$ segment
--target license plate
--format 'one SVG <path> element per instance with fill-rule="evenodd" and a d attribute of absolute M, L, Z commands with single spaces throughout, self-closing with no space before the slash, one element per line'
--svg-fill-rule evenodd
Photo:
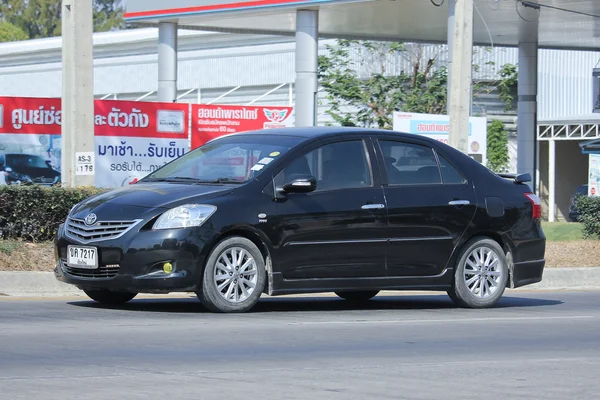
<path fill-rule="evenodd" d="M 68 246 L 68 252 L 67 263 L 70 267 L 86 269 L 98 269 L 98 264 L 97 249 L 93 247 L 88 247 Z"/>

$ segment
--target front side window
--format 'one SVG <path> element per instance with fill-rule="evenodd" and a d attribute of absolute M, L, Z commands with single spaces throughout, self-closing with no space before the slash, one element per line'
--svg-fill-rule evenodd
<path fill-rule="evenodd" d="M 294 175 L 313 175 L 317 181 L 317 191 L 367 187 L 372 186 L 372 178 L 364 143 L 361 139 L 328 144 L 315 149 L 293 161 L 284 169 L 278 177 L 278 182 L 285 182 L 293 179 Z"/>
<path fill-rule="evenodd" d="M 250 135 L 241 135 L 222 138 L 206 144 L 148 175 L 143 181 L 161 181 L 166 180 L 244 183 L 260 175 L 268 165 L 288 152 L 290 148 L 299 143 L 301 139 L 295 137 Z"/>
<path fill-rule="evenodd" d="M 389 185 L 410 185 L 441 184 L 442 180 L 436 157 L 432 148 L 424 146 L 400 142 L 380 140 L 379 143 L 383 154 Z"/>

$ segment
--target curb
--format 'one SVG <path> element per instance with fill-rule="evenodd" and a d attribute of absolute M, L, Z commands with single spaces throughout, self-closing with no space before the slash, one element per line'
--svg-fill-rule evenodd
<path fill-rule="evenodd" d="M 41 296 L 62 296 L 83 295 L 83 292 L 75 287 L 56 280 L 53 272 L 0 272 L 0 296 L 13 296 L 18 297 Z"/>
<path fill-rule="evenodd" d="M 569 268 L 545 268 L 541 282 L 518 289 L 516 290 L 536 290 L 540 289 L 547 290 L 570 290 L 593 289 L 600 289 L 600 267 L 573 267 Z"/>
<path fill-rule="evenodd" d="M 84 296 L 83 292 L 73 286 L 57 281 L 54 276 L 53 272 L 0 272 L 0 297 L 50 297 L 73 296 Z M 571 290 L 600 289 L 600 267 L 590 267 L 586 268 L 545 268 L 542 282 L 517 289 L 517 291 L 530 290 Z"/>

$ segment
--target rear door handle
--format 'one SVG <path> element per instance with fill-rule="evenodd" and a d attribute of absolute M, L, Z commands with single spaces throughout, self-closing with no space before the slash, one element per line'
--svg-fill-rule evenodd
<path fill-rule="evenodd" d="M 361 207 L 363 210 L 378 209 L 382 209 L 386 207 L 382 204 L 366 204 L 368 205 L 364 205 Z"/>
<path fill-rule="evenodd" d="M 447 203 L 450 205 L 457 206 L 466 205 L 470 205 L 470 201 L 468 200 L 454 200 Z"/>

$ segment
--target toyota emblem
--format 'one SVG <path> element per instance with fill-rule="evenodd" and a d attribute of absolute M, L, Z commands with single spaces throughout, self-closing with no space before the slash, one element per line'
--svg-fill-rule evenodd
<path fill-rule="evenodd" d="M 95 224 L 97 220 L 97 216 L 95 214 L 91 213 L 85 217 L 84 221 L 86 225 L 90 226 Z"/>

